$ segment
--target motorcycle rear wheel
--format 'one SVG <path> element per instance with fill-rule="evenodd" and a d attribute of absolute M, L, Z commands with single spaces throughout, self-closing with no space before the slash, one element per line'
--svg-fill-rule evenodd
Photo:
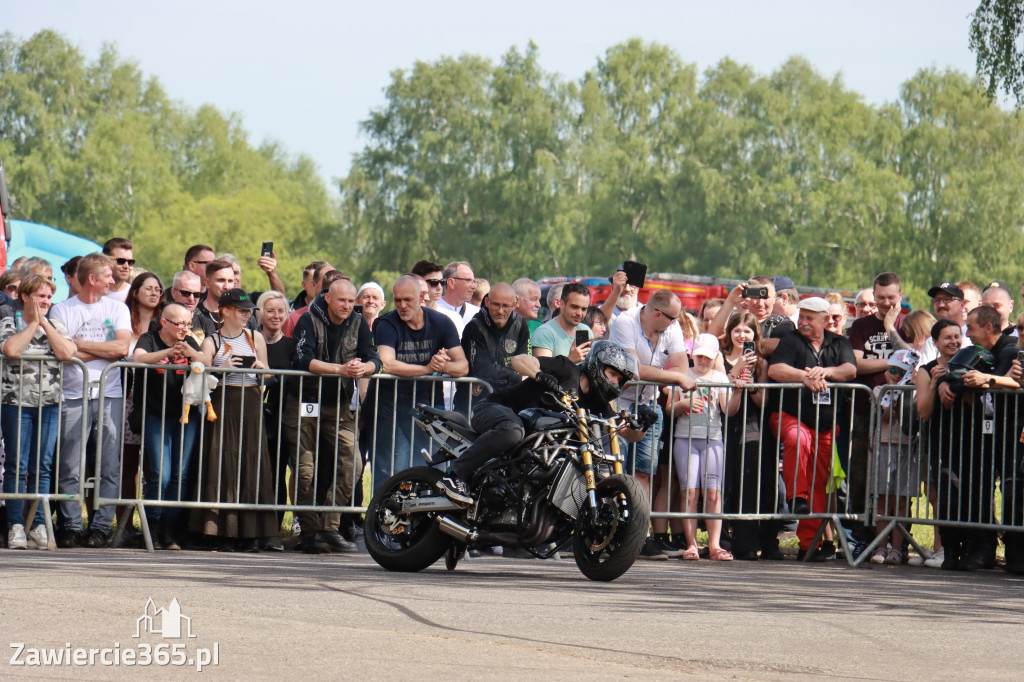
<path fill-rule="evenodd" d="M 429 567 L 442 557 L 452 543 L 452 539 L 440 530 L 433 516 L 423 513 L 408 515 L 401 517 L 393 513 L 403 499 L 411 497 L 433 497 L 443 495 L 436 486 L 442 475 L 438 470 L 427 467 L 414 467 L 395 474 L 378 489 L 367 507 L 364 528 L 364 541 L 369 554 L 380 565 L 388 570 L 400 572 L 415 572 Z"/>
<path fill-rule="evenodd" d="M 598 519 L 594 520 L 589 507 L 581 508 L 573 541 L 574 558 L 579 569 L 589 579 L 597 581 L 611 581 L 621 576 L 631 567 L 640 553 L 647 534 L 650 516 L 650 506 L 645 489 L 634 477 L 627 475 L 612 475 L 597 483 Z"/>

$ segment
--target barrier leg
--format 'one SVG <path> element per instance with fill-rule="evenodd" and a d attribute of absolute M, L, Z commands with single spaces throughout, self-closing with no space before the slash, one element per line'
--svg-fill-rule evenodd
<path fill-rule="evenodd" d="M 47 551 L 57 551 L 57 546 L 55 540 L 54 530 L 52 518 L 52 511 L 49 499 L 45 497 L 42 500 L 48 542 Z"/>
<path fill-rule="evenodd" d="M 141 530 L 145 546 L 147 552 L 151 553 L 155 552 L 149 526 L 144 504 L 138 503 L 137 509 L 140 519 Z"/>

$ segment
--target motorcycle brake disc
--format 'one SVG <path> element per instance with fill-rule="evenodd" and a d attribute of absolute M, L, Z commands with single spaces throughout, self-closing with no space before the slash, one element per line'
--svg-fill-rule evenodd
<path fill-rule="evenodd" d="M 618 517 L 617 515 L 612 518 L 609 532 L 604 534 L 603 541 L 597 544 L 590 544 L 589 549 L 594 552 L 599 552 L 605 549 L 610 543 L 616 532 L 618 524 Z"/>

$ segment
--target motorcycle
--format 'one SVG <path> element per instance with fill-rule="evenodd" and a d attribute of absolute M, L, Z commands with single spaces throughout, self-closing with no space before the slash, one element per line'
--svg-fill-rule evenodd
<path fill-rule="evenodd" d="M 531 408 L 518 413 L 525 426 L 525 438 L 509 453 L 486 463 L 467 483 L 474 503 L 464 507 L 449 500 L 437 487 L 443 471 L 433 467 L 413 467 L 395 474 L 378 489 L 367 507 L 364 538 L 368 552 L 379 565 L 393 571 L 414 572 L 427 568 L 445 555 L 447 570 L 453 570 L 467 550 L 492 547 L 521 548 L 541 559 L 550 558 L 571 543 L 576 565 L 585 576 L 596 581 L 612 581 L 627 571 L 638 557 L 647 535 L 650 510 L 646 489 L 632 476 L 625 474 L 616 435 L 623 427 L 641 428 L 628 411 L 607 420 L 588 414 L 571 393 L 547 393 L 555 409 Z M 433 454 L 423 451 L 428 463 L 436 465 L 457 458 L 478 437 L 463 414 L 419 404 L 412 413 L 416 426 L 428 434 L 437 448 Z M 610 436 L 605 450 L 598 428 Z"/>

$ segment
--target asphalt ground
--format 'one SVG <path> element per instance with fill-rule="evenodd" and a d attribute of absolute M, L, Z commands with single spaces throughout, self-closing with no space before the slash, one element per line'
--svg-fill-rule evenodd
<path fill-rule="evenodd" d="M 77 549 L 52 552 L 0 550 L 0 631 L 8 642 L 25 644 L 19 660 L 26 661 L 29 649 L 145 648 L 184 643 L 181 659 L 197 658 L 199 649 L 217 650 L 219 660 L 203 669 L 202 678 L 242 680 L 285 679 L 339 680 L 624 679 L 808 679 L 821 677 L 870 680 L 1021 679 L 1024 673 L 1024 580 L 995 570 L 964 574 L 924 568 L 879 566 L 854 569 L 839 563 L 667 561 L 639 563 L 613 584 L 589 582 L 570 559 L 543 561 L 488 556 L 464 561 L 451 573 L 440 563 L 418 574 L 388 573 L 365 554 L 309 556 L 292 552 L 254 554 Z M 193 666 L 17 666 L 10 663 L 13 647 L 4 661 L 3 679 L 181 679 L 199 676 Z M 195 636 L 171 639 L 136 628 L 150 598 L 165 609 L 175 597 Z"/>

